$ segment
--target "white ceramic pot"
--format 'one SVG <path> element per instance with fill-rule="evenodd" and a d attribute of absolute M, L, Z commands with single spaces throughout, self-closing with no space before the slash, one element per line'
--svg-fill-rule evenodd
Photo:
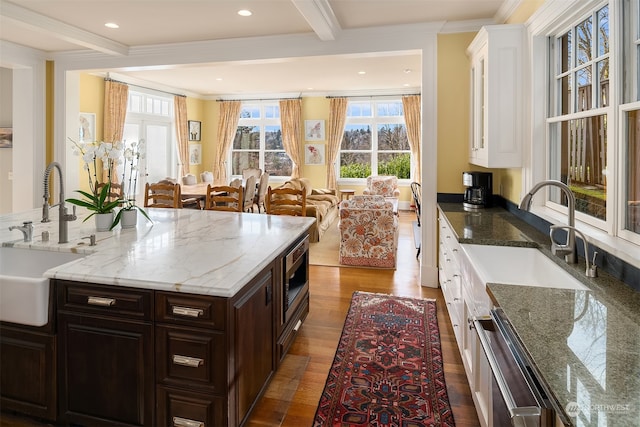
<path fill-rule="evenodd" d="M 96 229 L 98 231 L 109 231 L 113 222 L 114 218 L 114 213 L 113 212 L 109 213 L 97 214 L 94 215 L 95 219 Z"/>
<path fill-rule="evenodd" d="M 121 215 L 120 222 L 122 228 L 125 229 L 132 228 L 136 227 L 137 223 L 137 219 L 138 209 L 131 209 L 129 210 L 123 210 Z"/>

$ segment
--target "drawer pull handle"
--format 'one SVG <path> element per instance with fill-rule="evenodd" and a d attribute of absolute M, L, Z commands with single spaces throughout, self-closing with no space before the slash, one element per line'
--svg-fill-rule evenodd
<path fill-rule="evenodd" d="M 205 313 L 202 309 L 198 309 L 186 307 L 176 306 L 172 306 L 172 313 L 175 315 L 180 315 L 190 317 L 196 317 L 196 318 L 201 316 Z"/>
<path fill-rule="evenodd" d="M 87 303 L 91 305 L 103 306 L 107 307 L 115 305 L 116 301 L 116 299 L 112 298 L 108 298 L 93 296 L 89 296 L 87 299 Z"/>
<path fill-rule="evenodd" d="M 302 321 L 300 320 L 299 319 L 293 329 L 293 331 L 298 332 L 298 331 L 302 324 Z"/>
<path fill-rule="evenodd" d="M 202 366 L 203 364 L 203 359 L 186 356 L 178 355 L 173 355 L 173 363 L 179 365 L 196 368 Z"/>
<path fill-rule="evenodd" d="M 173 425 L 176 427 L 205 427 L 205 423 L 180 417 L 174 416 L 173 419 Z"/>

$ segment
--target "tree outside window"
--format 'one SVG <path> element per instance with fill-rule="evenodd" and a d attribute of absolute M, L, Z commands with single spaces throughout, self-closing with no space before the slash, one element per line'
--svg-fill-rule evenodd
<path fill-rule="evenodd" d="M 404 118 L 401 100 L 389 100 L 379 101 L 353 101 L 349 103 L 347 110 L 347 116 L 343 138 L 340 149 L 340 178 L 365 178 L 370 175 L 393 175 L 401 179 L 410 179 L 411 171 L 411 156 Z"/>
<path fill-rule="evenodd" d="M 248 168 L 259 168 L 273 176 L 280 176 L 287 177 L 291 175 L 292 169 L 292 163 L 283 146 L 279 106 L 273 103 L 243 104 L 235 137 L 233 143 L 231 154 L 232 175 L 238 176 L 242 175 L 242 170 Z"/>

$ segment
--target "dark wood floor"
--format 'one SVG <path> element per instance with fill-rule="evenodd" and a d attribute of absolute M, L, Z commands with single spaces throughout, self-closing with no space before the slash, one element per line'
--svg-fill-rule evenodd
<path fill-rule="evenodd" d="M 463 366 L 440 289 L 427 288 L 419 286 L 419 265 L 416 259 L 411 225 L 414 215 L 410 212 L 400 212 L 401 228 L 398 253 L 398 265 L 396 271 L 388 270 L 311 266 L 310 271 L 310 313 L 302 327 L 283 364 L 271 381 L 264 395 L 255 408 L 246 426 L 282 426 L 299 427 L 312 425 L 316 409 L 337 345 L 353 292 L 357 290 L 436 299 L 446 382 L 450 401 L 457 427 L 474 427 L 479 425 Z M 1 413 L 0 426 L 31 427 L 48 425 L 25 419 Z"/>

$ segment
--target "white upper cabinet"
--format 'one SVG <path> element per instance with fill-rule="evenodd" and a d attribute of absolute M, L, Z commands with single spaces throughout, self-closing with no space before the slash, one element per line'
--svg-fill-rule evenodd
<path fill-rule="evenodd" d="M 524 41 L 525 27 L 519 23 L 511 25 L 491 25 L 482 28 L 467 49 L 467 53 L 471 59 L 471 106 L 470 129 L 470 150 L 469 163 L 488 168 L 502 168 L 521 167 L 522 159 L 523 125 L 523 80 Z"/>

